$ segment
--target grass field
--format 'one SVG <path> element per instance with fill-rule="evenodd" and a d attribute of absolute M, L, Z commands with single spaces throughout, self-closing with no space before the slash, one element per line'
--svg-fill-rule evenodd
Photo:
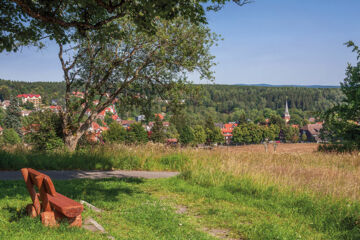
<path fill-rule="evenodd" d="M 286 144 L 278 146 L 276 153 L 270 152 L 266 153 L 262 145 L 227 148 L 217 148 L 212 150 L 168 148 L 157 145 L 148 145 L 144 147 L 113 146 L 104 151 L 104 159 L 111 158 L 111 167 L 123 165 L 127 169 L 179 170 L 183 173 L 177 178 L 148 180 L 136 179 L 118 179 L 53 181 L 58 192 L 77 200 L 85 200 L 104 210 L 101 214 L 87 209 L 83 217 L 91 216 L 103 226 L 115 239 L 306 239 L 360 239 L 360 156 L 356 154 L 328 154 L 315 152 L 316 144 Z M 49 229 L 42 226 L 39 219 L 34 220 L 25 216 L 24 208 L 30 200 L 22 181 L 2 181 L 0 185 L 0 239 L 106 239 L 106 235 L 94 234 L 81 229 L 68 229 L 64 223 L 58 228 Z M 129 164 L 132 158 L 137 164 Z M 110 148 L 115 156 L 111 157 Z"/>

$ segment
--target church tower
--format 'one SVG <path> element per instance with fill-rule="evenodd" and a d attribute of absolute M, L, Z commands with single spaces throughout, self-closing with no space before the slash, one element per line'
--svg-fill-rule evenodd
<path fill-rule="evenodd" d="M 284 117 L 285 123 L 288 123 L 290 120 L 290 116 L 288 108 L 288 103 L 286 99 L 286 103 Z"/>

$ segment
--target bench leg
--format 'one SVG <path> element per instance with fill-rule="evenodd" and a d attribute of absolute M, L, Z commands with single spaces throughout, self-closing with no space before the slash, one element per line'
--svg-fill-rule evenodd
<path fill-rule="evenodd" d="M 38 215 L 35 208 L 33 204 L 28 204 L 26 207 L 26 209 L 27 215 L 31 217 L 32 218 L 34 218 L 38 216 Z"/>
<path fill-rule="evenodd" d="M 64 220 L 64 219 L 69 223 L 69 227 L 81 227 L 82 225 L 82 218 L 81 214 L 73 218 L 69 218 L 60 213 L 55 210 L 54 212 L 55 214 L 55 218 L 57 222 L 60 222 Z"/>
<path fill-rule="evenodd" d="M 74 218 L 68 218 L 69 223 L 71 227 L 81 227 L 82 225 L 82 218 L 81 214 L 79 215 Z"/>
<path fill-rule="evenodd" d="M 41 220 L 43 225 L 46 226 L 57 226 L 56 219 L 55 221 L 55 216 L 54 212 L 50 211 L 46 211 L 48 212 L 43 212 L 39 215 L 41 215 Z"/>

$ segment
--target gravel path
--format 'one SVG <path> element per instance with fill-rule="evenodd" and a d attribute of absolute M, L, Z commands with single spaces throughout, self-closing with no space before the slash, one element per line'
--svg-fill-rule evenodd
<path fill-rule="evenodd" d="M 98 171 L 96 170 L 92 171 L 70 170 L 65 170 L 61 171 L 55 170 L 45 170 L 43 171 L 41 170 L 39 171 L 47 175 L 52 179 L 62 180 L 75 179 L 79 179 L 86 178 L 93 179 L 112 178 L 110 177 L 123 178 L 130 177 L 151 179 L 152 178 L 166 178 L 175 176 L 179 174 L 179 172 L 164 172 L 142 171 L 126 171 L 122 170 L 110 171 Z M 23 180 L 23 178 L 20 171 L 0 171 L 0 180 Z"/>

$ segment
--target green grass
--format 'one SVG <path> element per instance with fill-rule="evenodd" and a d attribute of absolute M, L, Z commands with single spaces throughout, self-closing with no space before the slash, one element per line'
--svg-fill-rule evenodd
<path fill-rule="evenodd" d="M 131 147 L 121 145 L 119 146 L 97 146 L 93 148 L 86 148 L 72 153 L 64 151 L 44 152 L 38 152 L 21 149 L 15 149 L 12 151 L 0 150 L 0 170 L 18 170 L 25 167 L 29 167 L 40 170 L 42 169 L 51 170 L 68 170 L 72 169 L 91 170 L 109 170 L 113 169 L 134 170 L 180 170 L 189 162 L 189 158 L 183 154 L 175 152 L 171 152 L 167 154 L 163 154 L 163 152 L 159 155 L 155 153 L 149 154 L 144 151 L 140 153 L 136 151 L 139 147 L 138 146 L 132 151 Z"/>
<path fill-rule="evenodd" d="M 18 169 L 22 167 L 31 167 L 37 169 L 109 169 L 177 170 L 182 172 L 177 178 L 148 180 L 134 179 L 75 180 L 67 181 L 54 181 L 57 191 L 76 200 L 84 200 L 106 211 L 100 214 L 87 209 L 84 213 L 84 217 L 90 216 L 97 220 L 115 239 L 213 239 L 217 238 L 234 239 L 284 240 L 303 239 L 320 240 L 337 239 L 360 240 L 360 159 L 360 155 L 314 153 L 310 152 L 269 154 L 260 152 L 244 152 L 239 148 L 217 148 L 211 151 L 188 148 L 171 148 L 153 144 L 142 146 L 100 146 L 71 153 L 65 152 L 50 152 L 40 153 L 17 149 L 10 151 L 0 151 L 0 169 Z M 24 208 L 31 201 L 22 181 L 2 181 L 0 185 L 0 239 L 106 239 L 106 236 L 90 233 L 80 229 L 69 229 L 63 224 L 58 228 L 47 228 L 42 226 L 39 219 L 31 219 L 25 216 Z M 176 209 L 181 209 L 182 213 L 178 213 Z"/>
<path fill-rule="evenodd" d="M 225 232 L 228 238 L 255 239 L 360 239 L 360 228 L 358 222 L 360 214 L 359 204 L 325 198 L 314 198 L 309 195 L 287 192 L 274 186 L 266 187 L 254 184 L 251 180 L 244 178 L 233 179 L 221 185 L 196 184 L 192 179 L 182 177 L 149 180 L 135 179 L 117 179 L 54 181 L 57 191 L 76 200 L 85 200 L 106 211 L 98 214 L 86 208 L 83 217 L 91 216 L 103 226 L 109 234 L 118 239 L 216 239 L 211 233 L 224 237 L 219 232 Z M 25 215 L 24 209 L 30 200 L 23 181 L 1 181 L 0 186 L 0 239 L 106 239 L 105 235 L 91 233 L 81 229 L 67 228 L 65 223 L 58 228 L 47 228 L 42 226 L 39 219 L 31 219 Z M 175 213 L 179 205 L 186 210 L 182 213 Z"/>

